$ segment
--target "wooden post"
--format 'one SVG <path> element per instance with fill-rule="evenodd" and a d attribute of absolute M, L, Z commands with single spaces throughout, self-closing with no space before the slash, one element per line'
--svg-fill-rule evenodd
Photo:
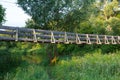
<path fill-rule="evenodd" d="M 119 45 L 120 43 L 120 36 L 118 36 L 118 41 L 117 41 Z"/>
<path fill-rule="evenodd" d="M 105 36 L 104 40 L 105 44 L 110 44 L 106 35 Z"/>
<path fill-rule="evenodd" d="M 100 40 L 98 35 L 97 34 L 96 39 L 97 43 L 96 41 L 97 44 L 102 44 Z"/>
<path fill-rule="evenodd" d="M 111 37 L 112 44 L 117 44 L 114 38 L 114 36 Z"/>
<path fill-rule="evenodd" d="M 86 34 L 86 38 L 87 44 L 91 44 L 91 41 L 88 34 Z"/>
<path fill-rule="evenodd" d="M 33 36 L 34 42 L 37 42 L 37 39 L 35 29 L 33 29 Z"/>
<path fill-rule="evenodd" d="M 55 43 L 55 40 L 53 32 L 51 30 L 51 43 Z"/>
<path fill-rule="evenodd" d="M 76 34 L 76 44 L 81 44 L 80 38 L 79 37 L 77 33 Z"/>
<path fill-rule="evenodd" d="M 68 37 L 67 38 L 67 33 L 65 31 L 64 38 L 64 42 L 65 44 L 69 44 Z"/>
<path fill-rule="evenodd" d="M 16 36 L 14 37 L 16 37 L 15 41 L 18 41 L 18 29 L 16 29 Z"/>

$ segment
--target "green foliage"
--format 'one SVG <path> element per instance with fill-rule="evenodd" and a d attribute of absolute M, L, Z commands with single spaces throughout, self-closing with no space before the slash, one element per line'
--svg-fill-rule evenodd
<path fill-rule="evenodd" d="M 16 42 L 1 42 L 0 45 L 1 46 L 0 49 L 0 65 L 3 65 L 1 66 L 0 67 L 0 79 L 2 79 L 4 74 L 13 70 L 21 64 L 21 63 L 26 62 L 34 64 L 48 65 L 49 64 L 48 62 L 47 53 L 46 55 L 46 50 L 45 50 L 46 48 L 42 46 L 41 45 L 36 43 L 37 44 L 32 43 L 34 44 L 30 43 L 22 42 L 14 43 Z"/>
<path fill-rule="evenodd" d="M 120 45 L 101 45 L 100 48 L 103 54 L 105 54 L 108 53 L 106 54 L 110 53 L 117 52 L 115 51 L 120 50 Z"/>
<path fill-rule="evenodd" d="M 120 75 L 119 68 L 120 70 L 120 60 L 119 62 L 120 55 L 118 54 L 108 54 L 115 52 L 120 49 L 120 45 L 87 45 L 83 44 L 79 45 L 69 44 L 71 45 L 59 44 L 58 45 L 52 44 L 41 44 L 37 43 L 15 42 L 1 42 L 0 45 L 0 66 L 0 79 L 2 79 L 5 74 L 7 75 L 3 78 L 6 80 L 39 80 L 74 80 L 118 80 Z M 100 4 L 100 6 L 92 2 L 96 1 L 94 0 L 37 0 L 39 1 L 31 0 L 17 0 L 20 7 L 28 14 L 32 17 L 32 19 L 27 21 L 26 23 L 26 27 L 31 28 L 37 28 L 54 30 L 65 31 L 82 33 L 91 34 L 105 34 L 120 35 L 120 17 L 119 12 L 115 11 L 118 3 L 114 0 L 110 3 L 106 3 L 101 11 Z M 57 61 L 59 61 L 57 65 L 53 66 L 48 66 L 50 64 L 50 59 L 52 59 L 56 56 L 59 57 Z M 86 56 L 86 53 L 90 53 L 88 54 Z M 85 57 L 80 57 L 81 55 Z M 47 66 L 49 67 L 47 69 L 46 66 Z M 96 50 L 100 50 L 99 52 Z M 105 55 L 102 54 L 104 53 Z M 28 64 L 23 64 L 26 63 Z M 9 72 L 11 73 L 6 73 Z"/>
<path fill-rule="evenodd" d="M 51 75 L 54 80 L 74 80 L 72 79 L 77 80 L 118 80 L 120 77 L 119 78 L 120 74 L 120 71 L 119 73 L 120 68 L 120 64 L 119 57 L 120 59 L 120 54 L 116 54 L 102 55 L 99 51 L 99 54 L 97 51 L 96 53 L 92 55 L 88 54 L 83 57 L 72 57 L 72 59 L 64 60 L 60 60 L 58 64 L 52 69 L 52 75 Z"/>
<path fill-rule="evenodd" d="M 120 21 L 118 17 L 119 12 L 118 9 L 118 1 L 116 0 L 111 1 L 113 2 L 109 2 L 105 1 L 105 2 L 102 6 L 104 5 L 104 7 L 103 7 L 100 15 L 98 15 L 102 17 L 97 17 L 102 20 L 103 24 L 101 27 L 104 27 L 104 31 L 107 32 L 105 34 L 115 35 L 119 35 L 119 29 L 120 23 L 119 25 Z"/>
<path fill-rule="evenodd" d="M 34 64 L 22 63 L 21 66 L 20 66 L 13 71 L 10 72 L 5 75 L 7 76 L 4 76 L 4 80 L 37 80 L 119 80 L 120 76 L 120 71 L 119 73 L 120 67 L 120 59 L 119 61 L 120 56 L 119 51 L 115 53 L 111 54 L 101 54 L 101 51 L 97 51 L 93 53 L 95 54 L 86 54 L 86 55 L 81 57 L 79 56 L 72 56 L 70 59 L 70 56 L 60 58 L 58 64 L 54 65 L 56 66 L 51 66 L 45 67 L 40 65 Z"/>
<path fill-rule="evenodd" d="M 37 1 L 29 0 L 30 1 L 26 0 L 22 1 L 21 0 L 17 0 L 19 5 L 21 6 L 23 10 L 31 16 L 32 16 L 32 19 L 37 23 L 35 24 L 39 24 L 41 27 L 42 28 L 43 26 L 43 29 L 48 29 L 48 28 L 47 24 L 51 21 L 53 20 L 57 21 L 61 19 L 62 19 L 62 16 L 63 18 L 65 12 L 68 12 L 68 9 L 72 7 L 70 6 L 74 6 L 70 4 L 72 4 L 71 1 L 67 0 L 60 0 L 54 1 L 56 0 L 49 0 L 51 1 L 47 0 L 41 0 Z"/>
<path fill-rule="evenodd" d="M 4 20 L 5 14 L 5 10 L 2 6 L 1 4 L 0 6 L 0 22 L 1 24 Z"/>
<path fill-rule="evenodd" d="M 109 3 L 106 1 L 104 5 L 106 6 L 104 8 L 103 11 L 106 18 L 107 19 L 112 16 L 115 15 L 115 9 L 118 8 L 118 1 L 117 0 L 113 0 L 113 1 Z"/>
<path fill-rule="evenodd" d="M 28 65 L 25 67 L 19 67 L 16 69 L 16 73 L 9 73 L 5 76 L 5 80 L 49 80 L 49 77 L 46 71 L 42 66 L 34 65 Z M 12 77 L 11 78 L 11 76 L 12 76 Z"/>
<path fill-rule="evenodd" d="M 36 28 L 47 29 L 55 30 L 68 31 L 76 31 L 76 30 L 79 25 L 79 23 L 87 18 L 89 18 L 90 13 L 92 12 L 91 7 L 92 2 L 94 2 L 94 0 L 89 0 L 91 1 L 85 0 L 57 0 L 58 1 L 52 0 L 42 0 L 36 1 L 30 0 L 26 0 L 20 1 L 22 0 L 17 0 L 18 3 L 21 8 L 28 14 L 32 17 L 32 20 L 27 22 L 27 27 L 31 27 L 30 26 L 35 28 L 38 27 Z M 86 9 L 87 11 L 84 10 Z"/>
<path fill-rule="evenodd" d="M 14 44 L 9 42 L 0 42 L 0 66 L 1 64 L 0 69 L 0 79 L 2 80 L 2 79 L 5 73 L 6 74 L 8 72 L 12 70 L 18 66 L 19 66 L 21 62 L 21 58 L 20 54 L 15 53 L 17 54 L 12 54 L 10 51 L 10 49 L 12 49 Z"/>
<path fill-rule="evenodd" d="M 35 29 L 39 28 L 39 24 L 38 26 L 34 21 L 35 20 L 29 19 L 26 21 L 26 26 L 24 27 L 30 28 L 34 28 Z"/>
<path fill-rule="evenodd" d="M 85 22 L 81 22 L 80 27 L 80 29 L 78 29 L 78 33 L 83 33 L 92 34 L 93 32 L 91 27 L 93 27 L 89 25 L 91 24 L 87 21 L 83 21 Z"/>
<path fill-rule="evenodd" d="M 114 36 L 115 35 L 120 35 L 120 18 L 114 17 L 113 17 L 109 19 L 109 22 L 112 28 Z"/>

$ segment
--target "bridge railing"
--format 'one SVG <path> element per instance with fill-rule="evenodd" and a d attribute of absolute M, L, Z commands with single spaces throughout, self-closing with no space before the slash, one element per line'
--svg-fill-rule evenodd
<path fill-rule="evenodd" d="M 45 30 L 35 29 L 23 28 L 15 27 L 1 26 L 0 29 L 0 41 L 16 41 L 31 42 L 47 43 L 57 43 L 72 44 L 120 44 L 120 36 L 105 35 L 89 34 L 80 34 L 76 33 L 64 32 L 53 31 Z"/>

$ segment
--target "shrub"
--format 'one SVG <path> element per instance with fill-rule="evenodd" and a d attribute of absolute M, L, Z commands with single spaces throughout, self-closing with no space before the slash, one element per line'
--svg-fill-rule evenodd
<path fill-rule="evenodd" d="M 60 59 L 59 64 L 57 64 L 52 70 L 52 75 L 51 75 L 54 80 L 116 80 L 120 79 L 120 54 L 116 54 L 102 55 L 101 53 L 97 53 L 92 55 L 88 54 L 83 57 L 73 57 L 72 59 L 68 60 L 61 60 Z"/>
<path fill-rule="evenodd" d="M 6 75 L 8 76 L 5 76 L 5 80 L 49 80 L 48 74 L 47 74 L 45 69 L 43 67 L 36 65 L 31 65 L 24 67 L 20 67 L 16 69 L 16 73 L 10 73 Z M 12 77 L 11 78 L 11 76 L 12 76 Z"/>

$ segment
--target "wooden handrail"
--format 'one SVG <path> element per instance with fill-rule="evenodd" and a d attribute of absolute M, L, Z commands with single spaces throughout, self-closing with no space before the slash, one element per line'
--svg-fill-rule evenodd
<path fill-rule="evenodd" d="M 32 42 L 47 43 L 56 43 L 71 44 L 71 43 L 76 44 L 120 44 L 120 36 L 105 35 L 91 34 L 81 34 L 77 33 L 65 32 L 53 31 L 45 30 L 35 29 L 16 27 L 5 26 L 1 26 L 0 29 L 0 41 L 19 41 Z"/>

